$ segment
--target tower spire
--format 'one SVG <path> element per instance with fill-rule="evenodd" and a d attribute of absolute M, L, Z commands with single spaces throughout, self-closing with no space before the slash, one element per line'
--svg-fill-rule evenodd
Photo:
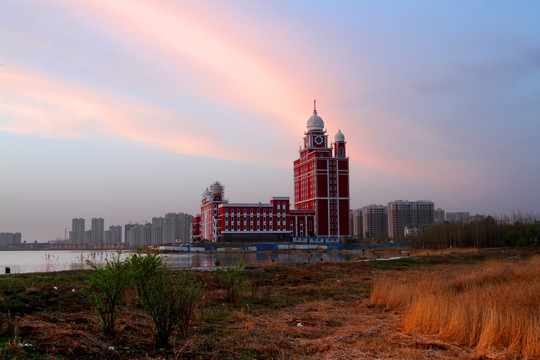
<path fill-rule="evenodd" d="M 314 99 L 314 112 L 316 112 L 316 99 Z"/>

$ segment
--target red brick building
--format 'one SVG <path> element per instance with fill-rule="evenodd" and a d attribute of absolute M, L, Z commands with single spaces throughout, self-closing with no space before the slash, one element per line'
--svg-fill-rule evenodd
<path fill-rule="evenodd" d="M 314 235 L 323 238 L 340 238 L 349 235 L 349 217 L 350 207 L 349 184 L 349 160 L 346 154 L 346 144 L 344 135 L 340 131 L 335 135 L 333 144 L 329 144 L 323 120 L 317 113 L 316 107 L 307 123 L 307 130 L 304 135 L 304 146 L 300 150 L 300 156 L 294 163 L 295 209 L 302 210 L 314 210 Z"/>
<path fill-rule="evenodd" d="M 290 197 L 273 197 L 269 203 L 241 204 L 230 203 L 224 197 L 224 187 L 218 182 L 213 183 L 203 194 L 201 205 L 201 214 L 195 217 L 193 228 L 193 239 L 198 240 L 242 242 L 270 241 L 337 242 L 349 233 L 349 162 L 346 153 L 345 139 L 340 130 L 335 136 L 333 144 L 329 144 L 323 121 L 314 107 L 313 115 L 308 119 L 303 146 L 300 150 L 299 158 L 294 161 L 294 184 L 295 188 L 294 210 L 290 209 Z"/>

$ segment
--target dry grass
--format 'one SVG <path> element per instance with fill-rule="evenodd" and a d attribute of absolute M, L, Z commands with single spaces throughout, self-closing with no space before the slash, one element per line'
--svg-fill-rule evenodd
<path fill-rule="evenodd" d="M 540 255 L 530 259 L 518 261 L 491 261 L 478 265 L 456 265 L 440 267 L 432 272 L 410 272 L 401 277 L 382 275 L 375 282 L 370 300 L 374 305 L 381 305 L 388 309 L 396 310 L 404 312 L 403 326 L 405 330 L 435 335 L 439 338 L 474 348 L 479 356 L 515 356 L 532 359 L 540 357 Z"/>
<path fill-rule="evenodd" d="M 412 248 L 412 249 L 406 248 L 410 250 L 411 256 L 423 256 L 438 255 L 461 254 L 469 254 L 481 252 L 481 250 L 477 248 L 448 248 L 435 250 L 429 249 L 416 249 Z"/>

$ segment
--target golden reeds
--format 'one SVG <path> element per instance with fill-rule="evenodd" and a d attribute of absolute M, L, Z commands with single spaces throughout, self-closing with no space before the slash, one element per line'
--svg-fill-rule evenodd
<path fill-rule="evenodd" d="M 371 302 L 376 305 L 381 305 L 387 308 L 404 312 L 403 326 L 408 332 L 412 330 L 434 335 L 446 340 L 472 347 L 480 354 L 487 354 L 493 351 L 498 351 L 527 358 L 540 358 L 540 256 L 536 256 L 528 260 L 514 261 L 515 260 L 493 261 L 477 265 L 456 265 L 440 267 L 430 272 L 426 271 L 409 272 L 397 278 L 381 275 L 375 282 L 371 296 Z"/>

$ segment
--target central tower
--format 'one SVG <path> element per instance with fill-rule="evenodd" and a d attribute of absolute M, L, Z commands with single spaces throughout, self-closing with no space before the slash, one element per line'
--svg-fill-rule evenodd
<path fill-rule="evenodd" d="M 323 120 L 317 113 L 315 100 L 313 112 L 306 125 L 307 129 L 304 134 L 303 145 L 299 151 L 299 158 L 294 161 L 294 181 L 295 191 L 294 204 L 296 210 L 315 210 L 314 232 L 306 235 L 326 238 L 340 238 L 349 234 L 349 211 L 350 207 L 349 184 L 349 160 L 346 154 L 346 144 L 344 135 L 340 131 L 335 135 L 333 144 L 329 144 Z"/>

